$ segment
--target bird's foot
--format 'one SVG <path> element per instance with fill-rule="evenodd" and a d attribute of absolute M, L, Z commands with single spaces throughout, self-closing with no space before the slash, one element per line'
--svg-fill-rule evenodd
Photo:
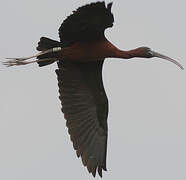
<path fill-rule="evenodd" d="M 15 66 L 24 65 L 32 63 L 34 61 L 27 62 L 29 61 L 24 61 L 28 59 L 26 58 L 5 58 L 7 59 L 11 59 L 8 61 L 6 61 L 2 63 L 4 65 L 8 67 Z"/>
<path fill-rule="evenodd" d="M 47 61 L 52 61 L 50 60 L 56 61 L 59 59 L 55 58 L 50 58 L 38 59 L 31 61 L 24 61 L 28 59 L 29 58 L 5 58 L 7 59 L 11 59 L 11 60 L 3 62 L 2 64 L 8 67 L 14 66 L 25 65 L 38 62 Z"/>
<path fill-rule="evenodd" d="M 24 65 L 37 62 L 46 61 L 54 60 L 57 61 L 57 58 L 48 58 L 40 59 L 39 56 L 49 53 L 51 53 L 61 51 L 61 47 L 54 47 L 56 48 L 49 49 L 41 52 L 32 56 L 19 58 L 5 58 L 9 60 L 10 61 L 6 61 L 2 63 L 4 65 L 8 67 L 13 66 Z M 38 58 L 37 60 L 29 61 L 25 61 L 33 58 Z"/>

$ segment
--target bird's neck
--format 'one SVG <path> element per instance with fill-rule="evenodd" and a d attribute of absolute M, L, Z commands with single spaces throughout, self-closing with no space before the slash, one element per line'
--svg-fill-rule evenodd
<path fill-rule="evenodd" d="M 124 59 L 128 59 L 136 57 L 145 57 L 144 50 L 142 48 L 138 48 L 126 51 L 125 50 L 121 50 L 116 47 L 110 42 L 107 40 L 103 43 L 104 49 L 105 47 L 105 52 L 109 53 L 107 54 L 108 56 L 106 57 L 120 58 Z"/>
<path fill-rule="evenodd" d="M 133 49 L 128 51 L 122 50 L 116 48 L 114 51 L 115 51 L 114 54 L 114 56 L 112 57 L 119 58 L 128 59 L 136 57 L 142 57 L 140 58 L 144 57 L 144 52 L 139 48 Z"/>

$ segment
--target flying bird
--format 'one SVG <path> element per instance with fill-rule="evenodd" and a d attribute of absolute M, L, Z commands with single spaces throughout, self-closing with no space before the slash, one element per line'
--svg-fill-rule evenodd
<path fill-rule="evenodd" d="M 108 105 L 108 100 L 104 89 L 102 77 L 102 69 L 105 58 L 117 58 L 128 59 L 137 57 L 138 58 L 149 58 L 158 57 L 170 61 L 183 69 L 182 65 L 175 60 L 169 57 L 154 51 L 147 47 L 141 47 L 127 51 L 121 50 L 108 41 L 104 35 L 105 29 L 112 27 L 114 22 L 114 18 L 111 11 L 112 3 L 106 5 L 105 2 L 96 2 L 80 7 L 64 20 L 59 29 L 59 33 L 60 41 L 53 40 L 46 37 L 41 37 L 37 47 L 39 53 L 30 57 L 16 58 L 7 58 L 9 60 L 3 64 L 9 66 L 24 65 L 36 62 L 41 67 L 57 62 L 58 68 L 56 71 L 58 81 L 59 91 L 62 108 L 70 136 L 73 146 L 76 151 L 78 157 L 81 157 L 83 164 L 94 177 L 96 176 L 96 171 L 102 178 L 102 170 L 107 171 L 106 163 L 107 147 L 108 125 L 107 127 Z M 34 60 L 28 61 L 33 58 L 37 58 Z"/>

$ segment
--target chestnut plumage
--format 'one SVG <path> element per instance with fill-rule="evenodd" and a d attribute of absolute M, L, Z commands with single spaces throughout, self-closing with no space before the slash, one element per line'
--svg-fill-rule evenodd
<path fill-rule="evenodd" d="M 56 71 L 58 81 L 59 91 L 62 108 L 70 136 L 78 157 L 81 157 L 83 163 L 91 174 L 95 177 L 97 172 L 102 178 L 102 171 L 107 169 L 106 165 L 108 129 L 107 125 L 108 107 L 108 100 L 104 88 L 102 78 L 102 69 L 105 58 L 110 57 L 128 59 L 136 57 L 141 58 L 147 58 L 158 57 L 170 61 L 183 69 L 182 65 L 169 57 L 156 52 L 147 47 L 142 47 L 127 51 L 120 50 L 107 40 L 104 34 L 105 29 L 113 26 L 114 18 L 111 11 L 112 3 L 105 5 L 105 2 L 96 2 L 80 7 L 64 20 L 59 29 L 60 42 L 44 37 L 41 38 L 36 49 L 41 52 L 33 56 L 21 58 L 9 58 L 9 61 L 3 63 L 8 66 L 20 65 L 24 65 L 36 62 L 38 63 L 40 67 L 48 65 L 57 62 L 58 68 Z M 26 61 L 35 57 L 38 59 L 31 61 Z"/>

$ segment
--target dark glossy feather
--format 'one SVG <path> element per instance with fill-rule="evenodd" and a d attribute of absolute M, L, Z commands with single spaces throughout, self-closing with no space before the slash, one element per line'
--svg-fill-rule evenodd
<path fill-rule="evenodd" d="M 105 2 L 95 2 L 97 3 L 93 3 L 80 7 L 75 12 L 74 10 L 72 15 L 68 16 L 66 20 L 62 23 L 59 29 L 59 34 L 61 42 L 70 42 L 81 41 L 85 41 L 103 38 L 104 36 L 104 30 L 109 27 L 113 27 L 114 18 L 112 13 L 111 12 L 112 3 L 109 3 L 107 7 L 105 6 Z"/>
<path fill-rule="evenodd" d="M 64 42 L 62 43 L 55 40 L 53 40 L 49 38 L 45 37 L 41 37 L 39 43 L 38 41 L 38 46 L 35 48 L 39 51 L 43 51 L 57 47 L 63 47 L 61 48 L 67 47 L 71 44 L 67 42 L 65 44 Z M 58 56 L 58 53 L 48 53 L 43 55 L 37 56 L 37 59 L 52 59 L 50 60 L 42 61 L 38 62 L 39 66 L 40 67 L 41 67 L 54 63 L 56 60 L 56 56 Z"/>
<path fill-rule="evenodd" d="M 102 176 L 102 170 L 106 170 L 106 163 L 107 141 L 107 125 L 108 105 L 108 101 L 104 89 L 102 79 L 102 72 L 103 60 L 85 63 L 76 63 L 65 60 L 58 62 L 59 69 L 56 70 L 58 81 L 59 90 L 61 103 L 62 103 L 62 110 L 67 121 L 67 125 L 71 139 L 73 143 L 74 149 L 76 150 L 78 157 L 81 156 L 83 164 L 87 167 L 88 171 L 95 176 L 97 169 L 100 176 Z"/>

